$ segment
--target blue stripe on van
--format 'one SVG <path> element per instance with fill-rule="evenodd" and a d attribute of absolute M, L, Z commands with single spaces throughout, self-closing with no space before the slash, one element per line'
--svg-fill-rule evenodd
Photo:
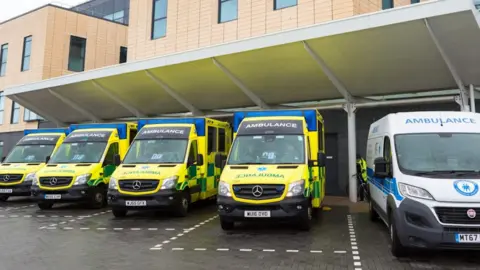
<path fill-rule="evenodd" d="M 401 201 L 405 198 L 399 193 L 397 182 L 395 178 L 387 178 L 383 179 L 383 178 L 374 177 L 374 173 L 373 169 L 367 167 L 367 171 L 368 181 L 371 183 L 376 187 L 382 191 L 385 195 L 392 194 L 397 200 Z"/>

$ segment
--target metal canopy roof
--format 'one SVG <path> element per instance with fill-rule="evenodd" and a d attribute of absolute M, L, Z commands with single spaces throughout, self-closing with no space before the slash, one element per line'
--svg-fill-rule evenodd
<path fill-rule="evenodd" d="M 459 88 L 469 84 L 480 85 L 480 54 L 477 50 L 480 46 L 480 15 L 470 0 L 438 0 L 330 22 L 175 54 L 158 57 L 60 77 L 5 89 L 6 96 L 49 120 L 62 124 L 89 121 L 102 121 L 120 118 L 157 116 L 162 114 L 190 112 L 201 115 L 215 110 L 254 106 L 273 109 L 278 104 L 343 98 L 354 103 L 360 97 Z"/>

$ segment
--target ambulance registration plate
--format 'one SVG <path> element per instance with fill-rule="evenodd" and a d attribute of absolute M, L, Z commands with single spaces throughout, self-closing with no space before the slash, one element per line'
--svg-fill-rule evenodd
<path fill-rule="evenodd" d="M 480 243 L 480 234 L 456 234 L 455 238 L 457 243 Z"/>
<path fill-rule="evenodd" d="M 145 200 L 141 201 L 142 200 L 135 200 L 131 201 L 126 201 L 126 206 L 145 206 L 147 205 Z"/>
<path fill-rule="evenodd" d="M 269 211 L 245 211 L 244 214 L 245 217 L 252 218 L 267 218 L 271 217 L 271 212 Z"/>
<path fill-rule="evenodd" d="M 45 194 L 45 199 L 61 199 L 61 194 Z"/>
<path fill-rule="evenodd" d="M 0 193 L 11 193 L 14 191 L 11 189 L 0 189 Z"/>

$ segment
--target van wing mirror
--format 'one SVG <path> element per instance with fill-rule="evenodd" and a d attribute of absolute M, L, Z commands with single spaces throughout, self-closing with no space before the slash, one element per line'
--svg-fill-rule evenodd
<path fill-rule="evenodd" d="M 203 166 L 204 164 L 204 158 L 202 154 L 198 154 L 197 159 L 197 166 Z"/>
<path fill-rule="evenodd" d="M 217 153 L 215 156 L 215 167 L 222 169 L 224 168 L 225 164 L 226 157 L 222 154 L 221 153 Z"/>
<path fill-rule="evenodd" d="M 318 164 L 318 167 L 322 168 L 326 166 L 326 157 L 325 153 L 321 152 L 318 152 L 317 160 Z"/>
<path fill-rule="evenodd" d="M 119 166 L 121 163 L 120 155 L 119 154 L 115 154 L 114 157 L 114 164 L 112 165 Z"/>
<path fill-rule="evenodd" d="M 45 163 L 48 163 L 51 157 L 52 156 L 46 156 L 45 162 L 46 161 Z M 5 159 L 5 158 L 6 157 L 2 158 Z M 3 160 L 2 161 L 3 163 Z"/>
<path fill-rule="evenodd" d="M 390 163 L 384 158 L 383 157 L 379 157 L 374 160 L 375 169 L 374 171 L 374 175 L 375 177 L 384 178 L 389 177 L 390 173 L 389 167 Z"/>

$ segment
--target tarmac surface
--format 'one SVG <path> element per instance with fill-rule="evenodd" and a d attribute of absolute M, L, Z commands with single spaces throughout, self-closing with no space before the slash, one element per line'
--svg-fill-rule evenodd
<path fill-rule="evenodd" d="M 0 243 L 2 247 L 0 269 L 72 270 L 99 269 L 126 270 L 173 269 L 177 270 L 188 269 L 352 269 L 480 269 L 480 252 L 416 252 L 408 258 L 397 259 L 390 254 L 388 230 L 381 222 L 371 223 L 363 204 L 351 205 L 343 198 L 330 198 L 325 202 L 332 209 L 322 212 L 311 231 L 303 232 L 288 224 L 269 223 L 255 224 L 242 224 L 233 231 L 225 233 L 220 227 L 214 201 L 193 206 L 187 218 L 177 218 L 161 212 L 133 212 L 123 219 L 114 218 L 109 208 L 96 210 L 86 209 L 79 205 L 65 204 L 57 205 L 51 210 L 41 210 L 28 199 L 12 199 L 0 205 Z"/>

